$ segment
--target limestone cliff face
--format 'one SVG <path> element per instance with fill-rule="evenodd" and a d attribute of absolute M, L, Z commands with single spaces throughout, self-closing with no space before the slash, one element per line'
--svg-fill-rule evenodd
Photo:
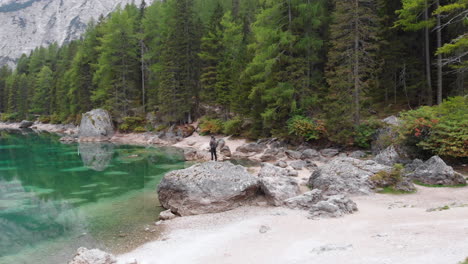
<path fill-rule="evenodd" d="M 123 6 L 133 1 L 131 0 L 0 0 L 0 65 L 8 64 L 12 67 L 18 58 L 24 53 L 28 54 L 35 48 L 41 46 L 45 46 L 55 42 L 61 44 L 68 41 L 78 39 L 85 30 L 88 23 L 91 19 L 98 19 L 101 14 L 105 16 L 114 10 L 120 5 Z M 135 4 L 139 5 L 142 0 L 135 0 Z M 146 4 L 150 4 L 153 0 L 146 0 Z"/>

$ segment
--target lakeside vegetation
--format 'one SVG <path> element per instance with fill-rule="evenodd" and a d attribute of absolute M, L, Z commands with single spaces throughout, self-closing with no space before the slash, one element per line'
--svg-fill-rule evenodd
<path fill-rule="evenodd" d="M 274 136 L 297 142 L 327 140 L 337 144 L 368 148 L 375 132 L 381 125 L 374 116 L 381 117 L 403 110 L 419 109 L 402 114 L 404 124 L 399 136 L 408 143 L 436 154 L 454 157 L 467 157 L 468 113 L 466 91 L 468 80 L 466 19 L 459 19 L 467 10 L 467 0 L 440 1 L 436 0 L 369 1 L 357 0 L 316 1 L 294 0 L 170 0 L 155 2 L 149 6 L 128 5 L 91 23 L 81 39 L 60 46 L 56 44 L 39 48 L 19 59 L 16 69 L 0 68 L 0 110 L 2 122 L 38 118 L 41 122 L 60 123 L 78 123 L 81 114 L 94 108 L 104 108 L 109 110 L 118 126 L 124 132 L 160 131 L 172 126 L 189 123 L 201 117 L 201 130 L 205 133 L 222 133 L 254 138 Z M 457 96 L 443 103 L 443 98 Z"/>

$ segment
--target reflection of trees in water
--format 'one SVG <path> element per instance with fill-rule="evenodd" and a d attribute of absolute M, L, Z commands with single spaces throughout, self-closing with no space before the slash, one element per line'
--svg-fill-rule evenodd
<path fill-rule="evenodd" d="M 74 212 L 72 204 L 65 201 L 60 201 L 46 200 L 39 198 L 36 193 L 26 191 L 19 180 L 9 182 L 0 180 L 0 257 L 17 253 L 27 246 L 33 246 L 40 242 L 60 237 L 68 233 L 82 233 L 86 230 L 84 218 Z"/>
<path fill-rule="evenodd" d="M 101 199 L 117 198 L 131 191 L 143 189 L 149 181 L 153 191 L 157 182 L 167 171 L 184 167 L 182 153 L 176 149 L 159 149 L 97 143 L 63 145 L 59 142 L 57 136 L 46 133 L 25 133 L 0 130 L 0 264 L 4 262 L 6 254 L 24 254 L 19 250 L 55 239 L 60 239 L 70 235 L 74 237 L 73 242 L 94 238 L 86 225 L 97 221 L 90 221 L 89 211 L 83 210 L 88 205 L 94 205 L 93 202 L 101 203 Z M 103 207 L 92 212 L 101 215 L 108 207 L 104 202 Z M 4 263 L 34 263 L 35 262 L 8 261 Z M 91 240 L 80 245 L 92 245 Z M 62 261 L 51 261 L 47 263 L 65 263 Z M 85 232 L 89 235 L 79 236 Z M 113 166 L 108 166 L 111 161 Z M 83 163 L 88 169 L 83 168 Z"/>
<path fill-rule="evenodd" d="M 104 171 L 112 160 L 114 152 L 114 144 L 104 143 L 80 142 L 78 148 L 80 155 L 84 165 L 89 168 L 96 171 Z"/>

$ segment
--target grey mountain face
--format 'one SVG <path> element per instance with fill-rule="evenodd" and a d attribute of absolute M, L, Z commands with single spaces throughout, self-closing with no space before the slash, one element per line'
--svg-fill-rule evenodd
<path fill-rule="evenodd" d="M 101 14 L 105 16 L 117 8 L 119 4 L 123 7 L 126 4 L 133 2 L 139 5 L 142 0 L 34 0 L 0 0 L 0 65 L 6 64 L 13 66 L 18 58 L 24 53 L 27 54 L 35 48 L 41 46 L 45 46 L 55 42 L 62 44 L 68 41 L 78 39 L 85 30 L 88 23 L 92 18 L 97 19 Z M 152 0 L 146 0 L 147 4 L 151 4 Z"/>

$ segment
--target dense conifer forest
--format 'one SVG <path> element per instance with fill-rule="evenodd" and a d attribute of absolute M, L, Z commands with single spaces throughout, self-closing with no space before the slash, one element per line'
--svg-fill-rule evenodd
<path fill-rule="evenodd" d="M 326 139 L 341 144 L 368 145 L 367 138 L 377 126 L 372 116 L 382 117 L 399 111 L 440 104 L 445 98 L 466 95 L 468 88 L 468 1 L 463 0 L 222 0 L 165 0 L 139 6 L 128 5 L 91 23 L 81 39 L 61 46 L 55 44 L 37 49 L 19 59 L 15 70 L 5 66 L 0 69 L 0 111 L 3 122 L 38 118 L 42 122 L 61 123 L 77 123 L 81 114 L 94 108 L 108 109 L 122 130 L 160 130 L 170 126 L 186 124 L 201 118 L 207 133 L 225 133 L 254 138 L 270 136 L 302 140 Z M 466 129 L 465 112 L 461 111 L 461 121 Z M 466 99 L 457 101 L 466 108 Z"/>

